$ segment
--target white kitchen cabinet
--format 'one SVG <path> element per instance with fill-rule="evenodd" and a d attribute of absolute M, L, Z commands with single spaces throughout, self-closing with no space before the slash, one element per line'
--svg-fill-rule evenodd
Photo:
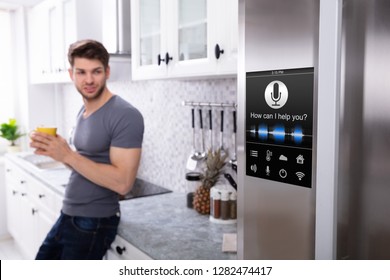
<path fill-rule="evenodd" d="M 7 230 L 14 239 L 18 247 L 26 259 L 34 259 L 39 248 L 47 234 L 59 216 L 62 205 L 63 196 L 55 192 L 48 186 L 16 164 L 11 160 L 5 157 L 6 185 Z M 117 235 L 105 257 L 106 260 L 135 259 L 140 260 L 151 259 L 149 256 L 119 236 Z"/>
<path fill-rule="evenodd" d="M 130 57 L 131 53 L 131 27 L 130 4 L 130 0 L 102 0 L 103 13 L 102 14 L 102 42 L 109 53 L 117 55 Z"/>
<path fill-rule="evenodd" d="M 32 258 L 33 243 L 32 227 L 33 229 L 33 220 L 31 214 L 31 205 L 28 199 L 28 186 L 27 188 L 28 181 L 24 173 L 19 168 L 7 161 L 6 162 L 6 194 L 7 216 L 7 222 L 8 230 L 20 248 L 23 254 L 27 258 Z"/>
<path fill-rule="evenodd" d="M 60 210 L 59 208 L 61 196 L 50 190 L 47 186 L 43 184 L 16 165 L 10 161 L 6 159 L 6 193 L 7 223 L 8 231 L 13 237 L 16 243 L 22 252 L 26 259 L 30 259 L 34 258 L 40 245 L 55 221 Z"/>
<path fill-rule="evenodd" d="M 238 26 L 238 0 L 200 0 L 196 1 L 188 0 L 132 0 L 131 4 L 132 20 L 132 70 L 133 79 L 137 80 L 158 78 L 199 77 L 236 74 L 237 60 Z"/>
<path fill-rule="evenodd" d="M 23 175 L 16 166 L 8 161 L 6 161 L 6 194 L 7 216 L 7 225 L 9 233 L 17 239 L 21 233 L 21 222 L 19 217 L 21 217 L 20 203 L 22 198 L 26 193 L 24 185 L 23 187 L 24 180 Z"/>
<path fill-rule="evenodd" d="M 102 26 L 101 22 L 102 14 L 102 5 L 101 0 L 85 0 L 81 1 L 73 0 L 44 0 L 32 8 L 29 14 L 29 40 L 31 83 L 43 83 L 66 82 L 70 80 L 67 70 L 68 69 L 67 54 L 69 45 L 74 42 L 81 39 L 95 39 L 101 41 L 102 37 Z"/>
<path fill-rule="evenodd" d="M 122 238 L 118 235 L 117 235 L 115 239 L 111 245 L 111 247 L 107 252 L 105 258 L 107 260 L 151 260 L 152 258 Z"/>

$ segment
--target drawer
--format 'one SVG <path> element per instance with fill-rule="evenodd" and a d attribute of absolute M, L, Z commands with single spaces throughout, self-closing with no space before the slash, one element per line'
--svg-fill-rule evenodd
<path fill-rule="evenodd" d="M 37 205 L 41 208 L 46 210 L 52 214 L 59 214 L 57 213 L 53 213 L 57 210 L 56 203 L 56 197 L 54 192 L 48 187 L 37 180 L 31 177 L 29 178 L 28 179 L 28 184 L 29 198 L 34 200 Z"/>
<path fill-rule="evenodd" d="M 27 182 L 26 174 L 18 167 L 14 164 L 8 161 L 6 163 L 6 170 L 5 168 L 6 174 L 6 181 L 13 185 L 19 185 L 24 184 L 24 186 Z"/>
<path fill-rule="evenodd" d="M 118 235 L 117 235 L 114 241 L 111 245 L 111 248 L 107 251 L 106 258 L 108 260 L 151 260 L 151 257 L 150 257 L 140 250 L 122 238 Z"/>

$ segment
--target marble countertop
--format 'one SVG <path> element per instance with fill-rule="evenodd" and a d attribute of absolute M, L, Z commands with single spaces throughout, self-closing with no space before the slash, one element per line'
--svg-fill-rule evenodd
<path fill-rule="evenodd" d="M 208 216 L 198 214 L 195 210 L 186 207 L 186 198 L 185 194 L 179 193 L 169 193 L 142 198 L 138 198 L 121 202 L 121 208 L 122 214 L 118 234 L 142 251 L 154 259 L 236 259 L 236 253 L 222 252 L 222 242 L 224 233 L 236 233 L 236 225 L 226 225 L 216 224 L 209 221 Z"/>
<path fill-rule="evenodd" d="M 208 216 L 198 214 L 195 210 L 186 207 L 186 197 L 184 193 L 174 193 L 163 194 L 120 201 L 121 213 L 121 219 L 118 230 L 118 235 L 152 258 L 164 260 L 184 259 L 189 260 L 194 259 L 236 259 L 236 253 L 228 252 L 222 252 L 223 233 L 236 233 L 236 225 L 232 224 L 226 225 L 214 223 L 208 220 Z M 65 189 L 64 184 L 70 176 L 70 170 L 66 168 L 61 168 L 50 170 L 41 170 L 23 159 L 24 154 L 9 154 L 5 156 L 36 178 L 58 193 L 63 194 Z"/>

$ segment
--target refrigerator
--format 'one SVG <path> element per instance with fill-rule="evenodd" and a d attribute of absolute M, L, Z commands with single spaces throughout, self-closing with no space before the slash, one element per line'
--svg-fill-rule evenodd
<path fill-rule="evenodd" d="M 390 98 L 390 72 L 385 67 L 390 64 L 390 55 L 387 49 L 390 39 L 390 2 L 385 0 L 366 1 L 362 0 L 239 0 L 239 47 L 237 85 L 238 93 L 238 125 L 237 144 L 238 168 L 238 259 L 390 259 L 390 220 L 386 217 L 390 211 Z"/>

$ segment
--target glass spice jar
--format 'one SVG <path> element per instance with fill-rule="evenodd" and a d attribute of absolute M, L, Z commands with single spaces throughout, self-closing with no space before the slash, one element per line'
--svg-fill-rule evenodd
<path fill-rule="evenodd" d="M 230 192 L 225 190 L 221 190 L 221 218 L 222 220 L 226 220 L 230 219 Z"/>
<path fill-rule="evenodd" d="M 236 192 L 232 192 L 230 195 L 230 219 L 237 219 L 237 196 Z"/>
<path fill-rule="evenodd" d="M 201 178 L 201 173 L 197 172 L 189 172 L 187 173 L 186 174 L 186 182 L 187 180 L 186 187 L 186 199 L 187 207 L 189 208 L 193 208 L 193 201 L 194 193 L 200 184 Z"/>
<path fill-rule="evenodd" d="M 215 219 L 219 219 L 221 216 L 221 193 L 217 190 L 215 190 L 213 194 L 213 216 Z"/>

